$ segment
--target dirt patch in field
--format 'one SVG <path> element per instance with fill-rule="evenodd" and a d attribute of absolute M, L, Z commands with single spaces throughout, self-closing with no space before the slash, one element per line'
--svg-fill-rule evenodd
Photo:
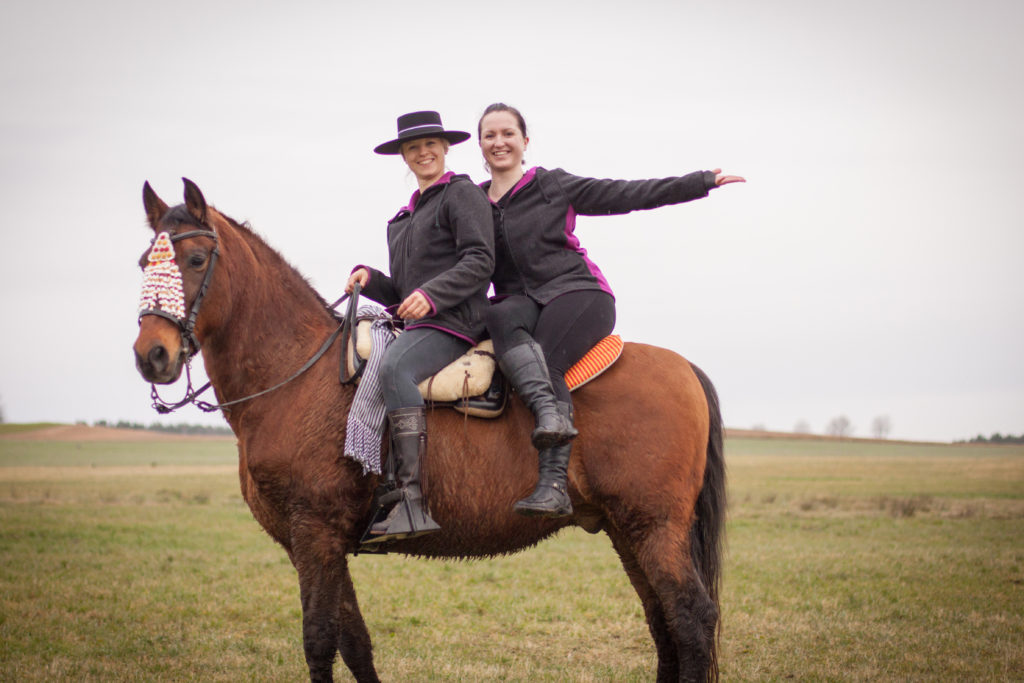
<path fill-rule="evenodd" d="M 89 481 L 97 481 L 116 477 L 131 478 L 160 477 L 177 477 L 197 475 L 224 474 L 229 475 L 238 473 L 238 464 L 215 464 L 211 465 L 122 465 L 96 467 L 91 465 L 83 466 L 25 466 L 5 467 L 0 470 L 0 482 L 7 484 L 23 484 L 29 482 L 66 482 L 74 480 Z M 0 490 L 0 500 L 10 500 L 6 491 Z"/>
<path fill-rule="evenodd" d="M 1 440 L 89 442 L 93 441 L 140 442 L 221 441 L 234 441 L 236 437 L 229 435 L 190 435 L 167 433 L 147 430 L 123 429 L 82 425 L 56 425 L 33 430 L 16 432 L 0 435 Z"/>

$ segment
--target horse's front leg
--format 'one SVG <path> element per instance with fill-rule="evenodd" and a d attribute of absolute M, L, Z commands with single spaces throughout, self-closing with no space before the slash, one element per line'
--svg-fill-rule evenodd
<path fill-rule="evenodd" d="M 336 653 L 340 650 L 343 660 L 357 681 L 369 683 L 379 681 L 374 665 L 370 637 L 360 611 L 345 555 L 340 553 L 334 558 L 296 558 L 303 612 L 303 644 L 311 681 L 316 683 L 333 681 L 333 664 Z"/>
<path fill-rule="evenodd" d="M 338 647 L 343 660 L 358 681 L 375 682 L 379 680 L 374 666 L 371 640 L 360 610 L 346 559 L 342 558 L 343 571 L 340 596 L 339 615 L 341 626 L 338 641 Z"/>

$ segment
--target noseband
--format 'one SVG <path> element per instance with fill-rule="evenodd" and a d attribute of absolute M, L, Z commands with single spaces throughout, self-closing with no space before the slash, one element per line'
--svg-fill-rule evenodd
<path fill-rule="evenodd" d="M 200 344 L 194 330 L 201 304 L 209 287 L 215 266 L 219 257 L 218 237 L 214 230 L 198 229 L 176 234 L 169 237 L 172 244 L 185 239 L 196 237 L 207 237 L 213 240 L 215 245 L 209 256 L 209 262 L 202 282 L 188 312 L 188 316 L 183 318 L 160 308 L 147 308 L 140 310 L 138 316 L 140 324 L 143 316 L 154 315 L 164 318 L 174 323 L 179 329 L 182 339 L 182 345 L 187 351 L 187 357 L 190 359 L 200 351 Z M 156 236 L 151 244 L 156 243 Z"/>

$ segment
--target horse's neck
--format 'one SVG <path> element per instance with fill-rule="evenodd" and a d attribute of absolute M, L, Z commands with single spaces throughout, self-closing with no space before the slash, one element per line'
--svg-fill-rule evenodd
<path fill-rule="evenodd" d="M 216 267 L 225 269 L 230 286 L 227 297 L 217 299 L 220 306 L 230 305 L 228 311 L 221 311 L 221 322 L 203 342 L 203 356 L 208 376 L 223 400 L 232 400 L 263 390 L 290 376 L 310 358 L 334 329 L 333 319 L 311 287 L 269 247 L 253 236 L 244 236 L 237 230 L 230 239 L 224 239 L 220 263 Z M 236 413 L 249 406 L 242 403 Z"/>

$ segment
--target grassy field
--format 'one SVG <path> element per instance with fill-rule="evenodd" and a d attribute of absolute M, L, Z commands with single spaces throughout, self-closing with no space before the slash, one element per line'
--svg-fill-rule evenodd
<path fill-rule="evenodd" d="M 1024 447 L 927 445 L 733 438 L 727 442 L 731 499 L 723 603 L 722 675 L 725 680 L 1021 680 L 1024 669 Z M 229 442 L 170 443 L 32 442 L 0 438 L 0 681 L 303 680 L 298 583 L 284 553 L 262 532 L 239 497 L 234 446 Z M 571 530 L 527 553 L 487 561 L 445 562 L 361 555 L 350 561 L 381 675 L 386 681 L 653 681 L 655 656 L 637 600 L 606 538 Z M 350 679 L 338 663 L 338 680 Z"/>

